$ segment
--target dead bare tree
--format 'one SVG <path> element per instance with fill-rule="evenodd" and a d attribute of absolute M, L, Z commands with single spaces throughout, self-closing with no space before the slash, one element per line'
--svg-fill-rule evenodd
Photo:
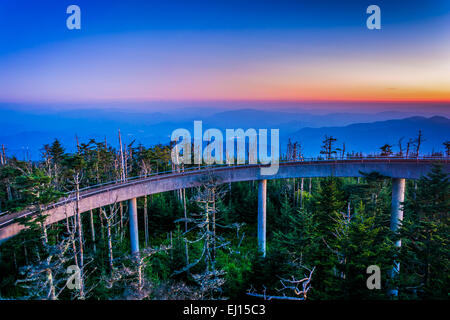
<path fill-rule="evenodd" d="M 118 224 L 119 222 L 114 223 L 115 219 L 114 218 L 117 214 L 119 211 L 119 209 L 117 205 L 117 199 L 113 204 L 109 206 L 109 215 L 106 211 L 104 207 L 100 208 L 101 213 L 106 223 L 107 236 L 108 256 L 109 265 L 111 274 L 114 272 L 114 266 L 113 247 L 112 242 L 113 244 L 113 238 L 112 229 L 113 229 L 115 225 L 113 224 Z"/>
<path fill-rule="evenodd" d="M 304 178 L 301 178 L 300 187 L 300 195 L 299 193 L 300 199 L 300 208 L 303 208 L 303 198 L 304 182 Z"/>
<path fill-rule="evenodd" d="M 210 271 L 206 271 L 200 274 L 193 274 L 192 276 L 199 286 L 200 299 L 214 299 L 217 293 L 225 282 L 223 277 L 225 274 L 224 270 L 217 270 L 215 269 Z"/>
<path fill-rule="evenodd" d="M 78 261 L 81 274 L 85 273 L 84 272 L 84 252 L 83 248 L 84 244 L 83 233 L 83 228 L 81 218 L 81 214 L 79 209 L 80 191 L 80 185 L 82 178 L 82 174 L 78 171 L 76 171 L 73 176 L 73 183 L 75 186 L 75 195 L 76 199 L 75 204 L 75 210 L 76 226 L 78 238 L 79 259 Z M 80 295 L 83 300 L 84 298 L 84 284 L 83 277 L 81 277 L 80 288 Z"/>
<path fill-rule="evenodd" d="M 7 164 L 7 158 L 5 150 L 5 147 L 3 143 L 2 146 L 2 150 L 0 154 L 1 154 L 1 164 L 2 166 Z"/>
<path fill-rule="evenodd" d="M 215 270 L 215 261 L 216 249 L 224 245 L 223 238 L 219 237 L 216 232 L 217 224 L 217 216 L 218 210 L 216 204 L 218 200 L 223 198 L 227 191 L 216 177 L 210 172 L 203 180 L 201 186 L 197 188 L 197 192 L 194 196 L 193 199 L 203 211 L 197 214 L 192 214 L 191 218 L 178 219 L 177 222 L 185 222 L 185 230 L 189 223 L 193 225 L 191 229 L 199 232 L 197 239 L 193 242 L 204 240 L 205 249 L 204 250 L 206 261 L 207 270 L 211 269 Z M 192 241 L 187 240 L 188 243 L 192 243 Z"/>
<path fill-rule="evenodd" d="M 331 159 L 333 155 L 337 153 L 336 149 L 333 146 L 334 142 L 335 142 L 338 140 L 332 136 L 325 135 L 323 142 L 322 148 L 321 149 L 320 154 L 324 154 L 327 160 Z"/>
<path fill-rule="evenodd" d="M 53 245 L 46 243 L 44 249 L 48 253 L 47 257 L 40 259 L 34 264 L 26 266 L 20 269 L 20 274 L 25 277 L 16 281 L 16 284 L 25 289 L 27 289 L 27 295 L 23 298 L 28 299 L 45 299 L 56 300 L 62 292 L 66 286 L 67 278 L 63 276 L 66 272 L 65 264 L 70 260 L 66 254 L 70 248 L 71 240 L 70 238 L 62 238 L 59 242 Z"/>
<path fill-rule="evenodd" d="M 138 255 L 127 255 L 117 260 L 118 266 L 114 268 L 114 271 L 110 277 L 104 279 L 108 288 L 112 288 L 114 286 L 122 289 L 122 294 L 121 299 L 140 300 L 149 298 L 154 288 L 154 283 L 145 277 L 144 271 L 145 267 L 149 265 L 151 257 L 160 253 L 166 253 L 173 248 L 170 246 L 160 245 L 162 246 L 151 248 L 146 248 L 140 251 Z"/>
<path fill-rule="evenodd" d="M 308 292 L 311 288 L 311 282 L 315 267 L 311 269 L 304 267 L 305 269 L 309 271 L 309 275 L 305 274 L 303 279 L 297 279 L 293 276 L 289 279 L 284 278 L 280 278 L 280 283 L 283 286 L 275 291 L 280 292 L 284 292 L 287 290 L 295 294 L 295 296 L 279 295 L 268 295 L 266 292 L 267 288 L 264 287 L 263 293 L 257 293 L 254 287 L 247 291 L 247 295 L 259 298 L 263 298 L 265 300 L 270 300 L 274 299 L 279 300 L 306 300 Z"/>
<path fill-rule="evenodd" d="M 70 254 L 69 260 L 73 261 L 75 266 L 79 268 L 79 275 L 78 279 L 80 284 L 77 290 L 73 291 L 72 295 L 72 299 L 79 299 L 83 300 L 87 298 L 90 291 L 91 291 L 95 288 L 95 284 L 89 288 L 86 288 L 85 281 L 88 275 L 94 272 L 95 268 L 89 272 L 87 272 L 87 266 L 94 261 L 93 256 L 88 256 L 86 257 L 82 248 L 84 247 L 84 238 L 81 239 L 82 243 L 78 247 L 76 243 L 80 241 L 79 236 L 79 222 L 75 213 L 71 220 L 65 210 L 66 218 L 66 224 L 67 238 L 71 246 L 71 250 L 67 252 Z M 83 255 L 83 267 L 81 268 L 80 260 L 78 256 Z"/>
<path fill-rule="evenodd" d="M 75 245 L 77 236 L 77 219 L 69 219 L 66 211 L 66 226 L 61 226 L 68 232 L 59 234 L 50 238 L 47 235 L 44 216 L 39 216 L 25 223 L 31 227 L 29 230 L 40 230 L 42 234 L 40 249 L 36 248 L 33 252 L 35 253 L 34 261 L 19 270 L 24 277 L 15 283 L 28 290 L 27 298 L 47 299 L 56 300 L 67 286 L 68 280 L 67 271 L 67 267 L 75 262 L 75 266 L 80 270 L 77 277 L 78 283 L 83 285 L 72 291 L 71 297 L 74 299 L 85 299 L 87 295 L 94 287 L 87 290 L 84 285 L 84 280 L 88 274 L 81 272 L 78 260 L 79 248 Z M 85 263 L 84 267 L 94 260 L 89 258 Z"/>
<path fill-rule="evenodd" d="M 197 213 L 185 214 L 184 218 L 176 220 L 175 222 L 183 222 L 185 226 L 184 239 L 186 244 L 203 243 L 203 248 L 199 257 L 190 263 L 186 249 L 186 266 L 180 270 L 175 271 L 173 275 L 179 274 L 185 272 L 189 273 L 199 286 L 201 297 L 209 297 L 214 298 L 221 295 L 221 288 L 224 282 L 223 276 L 224 274 L 223 270 L 218 270 L 216 266 L 216 256 L 217 250 L 222 249 L 233 251 L 231 247 L 231 241 L 226 239 L 218 233 L 218 229 L 232 228 L 237 230 L 238 249 L 243 239 L 245 234 L 240 235 L 239 231 L 242 224 L 236 224 L 227 225 L 220 223 L 221 218 L 219 215 L 218 202 L 221 201 L 228 190 L 227 185 L 221 184 L 219 179 L 211 172 L 202 179 L 201 184 L 197 189 L 195 194 L 192 198 L 201 210 Z M 191 275 L 190 270 L 201 262 L 206 266 L 204 272 Z M 195 239 L 190 241 L 188 234 L 196 233 Z"/>
<path fill-rule="evenodd" d="M 152 248 L 147 248 L 143 250 L 141 250 L 139 256 L 134 258 L 138 260 L 136 260 L 137 280 L 137 291 L 141 297 L 142 296 L 143 296 L 144 291 L 143 293 L 144 286 L 147 281 L 143 275 L 143 269 L 146 265 L 146 261 L 152 256 L 158 253 L 163 253 L 161 252 L 167 253 L 171 248 L 172 250 L 172 246 L 167 246 L 161 245 L 160 247 Z"/>
<path fill-rule="evenodd" d="M 415 141 L 416 152 L 416 156 L 418 159 L 420 150 L 421 145 L 423 142 L 424 141 L 422 132 L 423 131 L 419 130 L 418 135 Z"/>
<path fill-rule="evenodd" d="M 403 152 L 402 142 L 404 138 L 405 137 L 401 137 L 398 141 L 398 145 L 399 149 L 398 156 L 403 157 L 404 153 Z"/>
<path fill-rule="evenodd" d="M 346 148 L 345 143 L 344 141 L 342 148 L 336 148 L 336 151 L 339 152 L 341 160 L 342 159 L 344 159 Z"/>
<path fill-rule="evenodd" d="M 406 150 L 406 158 L 408 158 L 409 157 L 411 145 L 413 144 L 413 140 L 411 139 L 409 139 L 407 143 Z"/>
<path fill-rule="evenodd" d="M 145 245 L 146 247 L 149 246 L 149 234 L 148 213 L 148 197 L 146 194 L 144 197 L 144 225 Z M 145 160 L 146 159 L 142 159 L 141 164 L 141 175 L 146 176 L 150 174 L 151 172 L 151 166 L 150 162 Z M 142 151 L 142 145 L 141 148 L 141 153 Z"/>
<path fill-rule="evenodd" d="M 90 213 L 90 217 L 91 235 L 91 239 L 93 244 L 93 248 L 94 254 L 96 251 L 96 246 L 95 242 L 96 242 L 95 234 L 94 221 L 93 215 L 93 211 L 91 208 Z"/>
<path fill-rule="evenodd" d="M 125 181 L 126 180 L 125 169 L 125 165 L 123 149 L 121 134 L 120 129 L 118 131 L 119 142 L 120 148 L 119 153 L 120 151 L 119 157 L 120 155 L 120 177 L 121 181 Z"/>
<path fill-rule="evenodd" d="M 446 141 L 443 144 L 445 148 L 445 153 L 447 157 L 450 157 L 450 140 Z"/>

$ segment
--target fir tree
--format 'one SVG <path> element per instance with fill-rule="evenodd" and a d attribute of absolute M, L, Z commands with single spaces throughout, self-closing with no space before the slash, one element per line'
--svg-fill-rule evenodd
<path fill-rule="evenodd" d="M 336 178 L 331 177 L 324 180 L 321 184 L 321 188 L 315 200 L 316 201 L 315 210 L 313 217 L 314 226 L 314 241 L 311 249 L 310 264 L 316 266 L 312 295 L 313 297 L 322 299 L 332 297 L 336 294 L 337 288 L 338 275 L 336 267 L 340 262 L 341 258 L 341 254 L 337 249 L 337 233 L 339 226 L 339 222 L 342 218 L 341 212 L 344 206 L 341 190 L 339 190 Z"/>
<path fill-rule="evenodd" d="M 448 237 L 450 230 L 449 214 L 450 210 L 450 184 L 447 174 L 442 170 L 442 166 L 435 165 L 428 175 L 418 181 L 415 199 L 408 199 L 405 203 L 405 218 L 400 235 L 402 239 L 402 245 L 400 259 L 400 289 L 403 296 L 411 298 L 448 299 L 448 289 L 450 285 L 449 259 L 450 255 Z"/>

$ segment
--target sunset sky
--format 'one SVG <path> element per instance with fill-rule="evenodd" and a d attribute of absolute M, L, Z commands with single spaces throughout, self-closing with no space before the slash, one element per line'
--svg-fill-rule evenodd
<path fill-rule="evenodd" d="M 80 1 L 48 1 L 1 0 L 0 8 L 0 102 L 64 102 L 188 100 L 265 100 L 414 101 L 450 101 L 450 0 L 398 1 L 244 1 Z M 75 3 L 81 7 L 81 30 L 67 30 L 66 25 L 66 7 Z M 381 7 L 381 30 L 367 30 L 366 25 L 366 9 L 371 3 Z"/>

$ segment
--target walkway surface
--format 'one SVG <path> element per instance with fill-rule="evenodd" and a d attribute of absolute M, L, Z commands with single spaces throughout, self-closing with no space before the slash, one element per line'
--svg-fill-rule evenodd
<path fill-rule="evenodd" d="M 152 194 L 185 188 L 190 188 L 199 186 L 206 180 L 212 177 L 219 183 L 224 183 L 244 181 L 296 178 L 323 177 L 333 176 L 338 177 L 362 177 L 364 173 L 377 172 L 385 176 L 393 178 L 418 179 L 429 172 L 433 163 L 439 162 L 443 164 L 445 172 L 450 173 L 450 159 L 426 159 L 364 158 L 352 160 L 325 160 L 284 162 L 280 163 L 277 174 L 268 176 L 261 174 L 261 165 L 218 166 L 198 169 L 193 168 L 180 173 L 162 173 L 150 176 L 131 178 L 123 182 L 115 181 L 87 188 L 81 190 L 79 204 L 80 212 L 86 212 L 93 209 Z M 46 207 L 43 212 L 47 217 L 46 224 L 51 224 L 62 220 L 75 214 L 75 196 L 73 193 Z M 36 214 L 36 212 L 28 211 L 9 213 L 0 216 L 0 241 L 7 239 L 19 233 L 25 227 L 16 222 L 16 219 Z"/>

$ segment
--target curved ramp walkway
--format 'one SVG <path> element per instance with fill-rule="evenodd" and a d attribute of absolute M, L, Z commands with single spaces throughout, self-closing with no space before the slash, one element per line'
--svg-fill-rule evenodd
<path fill-rule="evenodd" d="M 393 210 L 397 215 L 397 221 L 402 218 L 398 215 L 401 210 L 399 203 L 403 201 L 405 179 L 418 179 L 429 172 L 433 163 L 438 162 L 443 164 L 445 171 L 450 173 L 450 163 L 447 159 L 360 159 L 358 160 L 338 160 L 304 161 L 280 163 L 277 174 L 269 176 L 262 176 L 260 172 L 261 165 L 221 166 L 176 173 L 161 174 L 149 177 L 108 184 L 100 187 L 87 188 L 80 193 L 79 208 L 80 212 L 86 212 L 93 209 L 124 201 L 130 201 L 132 210 L 130 217 L 137 217 L 137 210 L 135 204 L 136 198 L 152 194 L 185 188 L 190 188 L 198 186 L 209 177 L 213 176 L 218 183 L 224 183 L 257 180 L 296 178 L 323 177 L 333 176 L 338 177 L 359 177 L 364 173 L 377 172 L 385 176 L 393 178 L 394 185 L 393 202 Z M 73 194 L 49 206 L 42 212 L 48 216 L 45 224 L 51 224 L 75 215 L 76 201 L 75 195 Z M 17 212 L 0 216 L 0 241 L 5 240 L 19 233 L 24 227 L 16 222 L 17 218 L 34 215 L 34 212 Z M 261 247 L 265 249 L 265 217 L 266 183 L 259 183 L 260 189 L 258 211 L 258 231 Z M 133 228 L 132 238 L 137 238 L 137 228 Z M 133 251 L 138 250 L 138 246 L 135 242 Z"/>

